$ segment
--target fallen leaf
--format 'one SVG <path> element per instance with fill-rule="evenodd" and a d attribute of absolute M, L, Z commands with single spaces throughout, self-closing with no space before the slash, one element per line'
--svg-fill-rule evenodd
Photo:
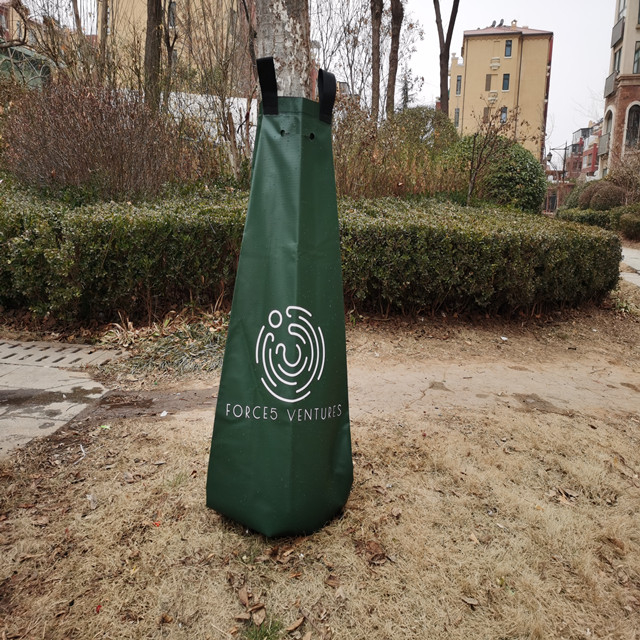
<path fill-rule="evenodd" d="M 46 516 L 41 516 L 32 521 L 32 525 L 43 527 L 48 525 L 50 521 L 48 517 Z"/>
<path fill-rule="evenodd" d="M 311 640 L 312 636 L 312 633 L 309 631 L 303 636 L 302 640 Z"/>
<path fill-rule="evenodd" d="M 401 516 L 402 512 L 402 510 L 398 507 L 394 507 L 391 511 L 391 515 L 395 518 L 399 518 Z"/>
<path fill-rule="evenodd" d="M 249 607 L 249 598 L 246 586 L 243 586 L 238 592 L 238 597 L 240 601 L 245 607 Z"/>
<path fill-rule="evenodd" d="M 462 597 L 463 602 L 464 602 L 472 607 L 476 607 L 480 605 L 479 601 L 474 598 L 466 597 Z"/>
<path fill-rule="evenodd" d="M 129 472 L 124 471 L 126 472 L 123 472 L 123 479 L 125 482 L 130 484 L 135 482 L 134 476 Z"/>
<path fill-rule="evenodd" d="M 336 591 L 335 595 L 336 599 L 345 600 L 346 600 L 346 596 L 342 586 L 340 586 Z"/>
<path fill-rule="evenodd" d="M 375 541 L 368 541 L 365 545 L 367 555 L 369 563 L 379 565 L 386 563 L 387 558 L 386 552 L 382 545 Z"/>
<path fill-rule="evenodd" d="M 285 631 L 290 633 L 298 629 L 303 624 L 305 620 L 305 619 L 303 615 L 302 617 L 298 618 L 295 622 L 285 629 Z"/>
<path fill-rule="evenodd" d="M 97 502 L 95 498 L 92 494 L 87 494 L 86 497 L 89 502 L 89 506 L 91 510 L 95 510 L 97 507 Z"/>
<path fill-rule="evenodd" d="M 173 617 L 166 613 L 163 613 L 161 617 L 160 623 L 163 624 L 169 624 L 173 622 Z"/>
<path fill-rule="evenodd" d="M 252 619 L 255 626 L 260 627 L 266 619 L 266 611 L 264 607 L 252 613 Z"/>
<path fill-rule="evenodd" d="M 469 540 L 475 544 L 480 544 L 480 542 L 477 537 L 474 533 L 471 533 L 469 536 Z"/>
<path fill-rule="evenodd" d="M 264 603 L 258 602 L 249 608 L 248 611 L 251 613 L 255 612 L 261 609 L 264 609 L 265 607 Z"/>
<path fill-rule="evenodd" d="M 331 574 L 325 579 L 324 583 L 333 588 L 336 588 L 340 586 L 340 580 L 337 575 Z"/>
<path fill-rule="evenodd" d="M 156 466 L 160 466 L 166 464 L 166 461 L 164 460 L 160 460 L 156 461 L 151 463 L 151 464 Z"/>
<path fill-rule="evenodd" d="M 235 620 L 237 621 L 246 622 L 250 620 L 251 620 L 251 614 L 247 612 L 245 612 L 235 616 Z"/>

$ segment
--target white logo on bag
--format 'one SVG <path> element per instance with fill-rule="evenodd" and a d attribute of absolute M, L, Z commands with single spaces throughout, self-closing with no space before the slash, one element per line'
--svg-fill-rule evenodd
<path fill-rule="evenodd" d="M 322 329 L 311 324 L 312 313 L 300 306 L 288 306 L 284 315 L 279 311 L 274 309 L 269 313 L 268 324 L 263 325 L 257 338 L 255 352 L 256 364 L 260 364 L 265 375 L 260 379 L 268 392 L 274 397 L 284 402 L 291 403 L 298 402 L 309 396 L 311 392 L 309 388 L 314 381 L 321 378 L 325 362 L 325 345 Z M 287 348 L 282 340 L 277 339 L 277 334 L 285 333 L 296 339 L 294 346 Z"/>

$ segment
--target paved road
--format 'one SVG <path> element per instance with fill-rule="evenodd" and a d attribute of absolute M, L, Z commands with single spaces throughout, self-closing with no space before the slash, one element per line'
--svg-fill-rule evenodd
<path fill-rule="evenodd" d="M 87 346 L 40 342 L 19 343 L 12 341 L 0 340 L 0 458 L 5 456 L 13 449 L 38 436 L 54 432 L 83 410 L 94 403 L 106 393 L 107 389 L 80 369 L 88 365 L 97 365 L 121 355 L 119 351 L 100 350 Z"/>
<path fill-rule="evenodd" d="M 24 444 L 35 437 L 52 433 L 86 408 L 94 404 L 106 393 L 107 389 L 92 379 L 88 373 L 82 371 L 82 367 L 99 364 L 122 355 L 120 351 L 97 350 L 91 347 L 40 342 L 20 343 L 0 340 L 0 458 L 4 457 L 13 449 Z M 626 280 L 640 287 L 640 250 L 623 247 L 623 262 L 633 269 L 634 273 L 624 272 L 620 275 Z"/>
<path fill-rule="evenodd" d="M 626 280 L 639 287 L 640 287 L 640 250 L 627 247 L 623 247 L 623 263 L 635 270 L 635 273 L 622 272 L 621 277 Z"/>

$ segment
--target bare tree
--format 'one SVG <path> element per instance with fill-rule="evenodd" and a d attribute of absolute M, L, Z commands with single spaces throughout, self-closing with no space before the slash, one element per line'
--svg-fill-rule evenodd
<path fill-rule="evenodd" d="M 395 94 L 398 65 L 398 57 L 400 45 L 400 38 L 402 25 L 404 17 L 404 8 L 401 0 L 391 0 L 391 43 L 389 55 L 389 68 L 387 86 L 386 113 L 388 118 L 393 115 L 395 108 Z"/>
<path fill-rule="evenodd" d="M 434 4 L 439 40 L 440 51 L 439 55 L 440 75 L 440 110 L 447 114 L 449 109 L 449 89 L 448 85 L 449 65 L 449 59 L 452 36 L 459 5 L 459 0 L 453 0 L 446 36 L 445 37 L 439 0 L 433 0 Z"/>
<path fill-rule="evenodd" d="M 477 184 L 479 180 L 490 164 L 503 152 L 506 147 L 515 143 L 515 128 L 518 123 L 518 110 L 514 108 L 508 116 L 505 107 L 495 108 L 489 105 L 484 108 L 482 117 L 476 116 L 477 122 L 476 131 L 467 138 L 468 147 L 467 168 L 467 191 L 466 204 L 469 205 Z M 520 143 L 527 139 L 520 138 Z"/>
<path fill-rule="evenodd" d="M 381 31 L 383 8 L 383 0 L 371 0 L 371 14 L 372 36 L 371 58 L 372 62 L 371 115 L 374 122 L 378 122 L 379 114 L 380 90 L 380 56 Z"/>
<path fill-rule="evenodd" d="M 78 0 L 71 0 L 72 7 L 74 16 L 74 21 L 76 33 L 81 37 L 83 37 L 83 31 L 79 9 Z"/>
<path fill-rule="evenodd" d="M 144 64 L 144 78 L 145 100 L 152 110 L 158 110 L 160 105 L 160 82 L 161 60 L 162 36 L 162 21 L 163 13 L 162 0 L 147 0 L 147 17 Z"/>
<path fill-rule="evenodd" d="M 311 72 L 309 7 L 308 0 L 256 0 L 256 52 L 258 57 L 273 56 L 275 64 L 280 94 L 288 96 L 311 97 Z"/>

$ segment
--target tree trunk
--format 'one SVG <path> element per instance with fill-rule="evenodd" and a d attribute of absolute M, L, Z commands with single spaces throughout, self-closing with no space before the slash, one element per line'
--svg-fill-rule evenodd
<path fill-rule="evenodd" d="M 75 29 L 78 36 L 82 37 L 83 33 L 81 20 L 78 3 L 78 0 L 71 0 L 74 16 Z"/>
<path fill-rule="evenodd" d="M 453 3 L 446 35 L 444 33 L 439 0 L 433 0 L 436 16 L 436 23 L 438 32 L 440 49 L 439 59 L 440 71 L 440 110 L 444 113 L 448 115 L 449 107 L 449 84 L 448 80 L 449 72 L 449 59 L 452 36 L 459 5 L 459 0 L 454 0 Z"/>
<path fill-rule="evenodd" d="M 404 10 L 402 0 L 391 0 L 391 41 L 389 57 L 389 70 L 387 87 L 386 112 L 388 118 L 393 116 L 395 108 L 395 94 L 398 64 L 398 57 L 402 24 L 404 16 Z"/>
<path fill-rule="evenodd" d="M 160 100 L 160 77 L 162 34 L 162 0 L 147 0 L 147 21 L 144 66 L 145 76 L 144 80 L 145 84 L 145 101 L 150 108 L 155 111 L 159 110 Z"/>
<path fill-rule="evenodd" d="M 102 83 L 106 74 L 106 68 L 107 34 L 108 4 L 108 0 L 101 0 L 99 8 L 99 52 L 98 71 L 100 84 Z"/>
<path fill-rule="evenodd" d="M 256 53 L 258 57 L 274 56 L 279 95 L 311 98 L 311 81 L 310 30 L 308 0 L 256 0 Z"/>
<path fill-rule="evenodd" d="M 380 51 L 381 29 L 383 6 L 383 0 L 371 0 L 372 39 L 372 104 L 371 111 L 372 119 L 377 123 L 379 115 L 380 89 Z"/>

